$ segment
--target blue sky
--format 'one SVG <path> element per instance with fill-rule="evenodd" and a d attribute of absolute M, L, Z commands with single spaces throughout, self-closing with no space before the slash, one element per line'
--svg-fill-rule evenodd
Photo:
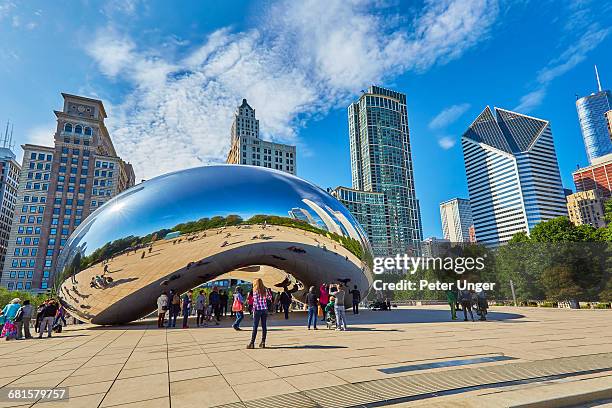
<path fill-rule="evenodd" d="M 263 1 L 149 2 L 136 0 L 29 2 L 0 0 L 0 124 L 9 119 L 14 123 L 17 143 L 51 143 L 54 130 L 53 109 L 61 109 L 61 91 L 103 99 L 109 114 L 107 124 L 120 155 L 134 164 L 138 178 L 149 178 L 171 170 L 224 161 L 229 145 L 229 132 L 234 108 L 244 96 L 255 107 L 264 138 L 298 144 L 298 175 L 323 187 L 351 185 L 346 108 L 372 82 L 406 93 L 408 107 L 417 194 L 421 201 L 424 236 L 441 236 L 438 203 L 456 196 L 468 197 L 459 136 L 486 105 L 498 106 L 550 120 L 565 186 L 572 187 L 571 173 L 576 166 L 587 164 L 575 109 L 575 96 L 596 91 L 593 65 L 597 63 L 604 88 L 612 88 L 612 0 L 537 1 L 475 0 L 405 1 Z"/>

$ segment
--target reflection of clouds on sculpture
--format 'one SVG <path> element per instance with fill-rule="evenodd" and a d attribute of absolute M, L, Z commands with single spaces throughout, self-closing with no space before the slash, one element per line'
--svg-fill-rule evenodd
<path fill-rule="evenodd" d="M 365 294 L 371 283 L 372 252 L 365 233 L 349 212 L 334 198 L 319 188 L 294 176 L 260 167 L 225 165 L 189 169 L 149 180 L 115 197 L 89 217 L 70 237 L 58 263 L 63 303 L 74 313 L 91 322 L 105 324 L 127 322 L 146 315 L 155 308 L 155 300 L 160 293 L 172 289 L 182 292 L 230 271 L 260 265 L 286 271 L 306 287 L 347 278 Z"/>

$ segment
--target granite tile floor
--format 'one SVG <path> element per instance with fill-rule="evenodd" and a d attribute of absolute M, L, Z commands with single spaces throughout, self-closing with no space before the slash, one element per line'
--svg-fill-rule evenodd
<path fill-rule="evenodd" d="M 348 313 L 349 330 L 345 332 L 331 331 L 320 325 L 317 331 L 305 329 L 305 313 L 294 312 L 289 322 L 274 314 L 270 320 L 266 349 L 246 350 L 250 335 L 250 319 L 245 319 L 241 333 L 230 327 L 230 316 L 219 326 L 183 329 L 157 329 L 155 322 L 145 321 L 119 327 L 70 326 L 62 333 L 50 339 L 0 342 L 0 387 L 68 387 L 69 401 L 47 402 L 0 402 L 0 407 L 33 406 L 45 408 L 138 407 L 209 407 L 255 400 L 263 398 L 358 382 L 448 370 L 454 367 L 444 367 L 387 373 L 379 369 L 490 356 L 508 356 L 513 360 L 476 363 L 473 367 L 612 352 L 612 311 L 493 307 L 486 322 L 449 321 L 449 310 L 440 306 L 406 307 L 384 312 L 363 311 L 357 316 Z"/>

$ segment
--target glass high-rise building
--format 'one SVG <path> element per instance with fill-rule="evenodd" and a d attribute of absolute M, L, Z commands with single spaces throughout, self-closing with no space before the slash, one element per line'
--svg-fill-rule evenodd
<path fill-rule="evenodd" d="M 612 136 L 609 129 L 606 113 L 612 109 L 612 94 L 608 89 L 603 91 L 597 74 L 598 91 L 587 96 L 582 97 L 576 100 L 576 106 L 581 129 L 588 159 L 590 164 L 596 159 L 606 155 L 612 153 Z"/>
<path fill-rule="evenodd" d="M 440 203 L 440 211 L 443 233 L 445 239 L 453 243 L 460 242 L 470 242 L 470 231 L 469 231 L 473 224 L 471 208 L 469 200 L 461 198 L 453 198 L 453 199 Z"/>
<path fill-rule="evenodd" d="M 462 143 L 472 215 L 477 242 L 494 247 L 509 241 L 514 234 L 522 231 L 528 233 L 537 223 L 567 214 L 566 202 L 558 165 L 551 129 L 548 121 L 497 108 L 494 113 L 487 106 L 463 135 Z"/>
<path fill-rule="evenodd" d="M 360 206 L 360 209 L 369 208 L 369 215 L 362 211 L 353 214 L 367 231 L 375 253 L 380 256 L 400 254 L 420 254 L 422 232 L 419 205 L 415 192 L 406 101 L 406 94 L 376 86 L 370 86 L 355 103 L 351 104 L 348 109 L 350 148 L 353 193 L 347 190 L 338 191 L 337 196 L 346 206 L 356 208 L 356 198 L 369 201 L 369 207 Z M 357 192 L 375 193 L 360 196 Z"/>

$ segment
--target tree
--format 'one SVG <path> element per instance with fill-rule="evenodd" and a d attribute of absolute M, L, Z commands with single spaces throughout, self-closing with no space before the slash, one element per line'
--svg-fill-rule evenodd
<path fill-rule="evenodd" d="M 572 300 L 576 300 L 581 298 L 583 294 L 583 290 L 576 281 L 576 277 L 573 268 L 566 266 L 555 266 L 544 270 L 541 276 L 541 282 L 544 286 L 547 299 L 558 301 Z"/>

